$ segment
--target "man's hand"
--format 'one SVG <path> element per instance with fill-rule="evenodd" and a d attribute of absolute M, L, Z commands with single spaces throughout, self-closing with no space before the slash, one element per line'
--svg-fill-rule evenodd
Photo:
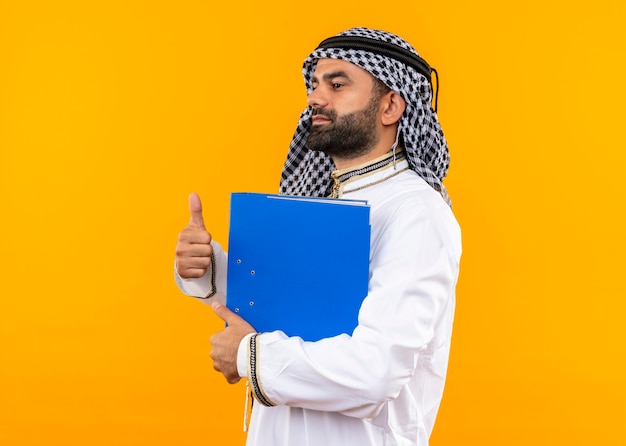
<path fill-rule="evenodd" d="M 213 251 L 211 244 L 211 236 L 205 228 L 202 212 L 202 207 L 200 199 L 196 193 L 192 193 L 189 197 L 190 220 L 188 225 L 179 233 L 178 241 L 176 247 L 176 259 L 177 271 L 180 277 L 187 279 L 204 277 L 211 263 L 211 255 Z"/>
<path fill-rule="evenodd" d="M 222 373 L 230 384 L 237 383 L 240 379 L 237 367 L 237 354 L 240 342 L 246 335 L 256 332 L 253 327 L 240 317 L 218 302 L 214 302 L 212 305 L 214 311 L 228 326 L 222 331 L 212 336 L 210 340 L 212 347 L 210 355 L 214 362 L 214 369 Z"/>

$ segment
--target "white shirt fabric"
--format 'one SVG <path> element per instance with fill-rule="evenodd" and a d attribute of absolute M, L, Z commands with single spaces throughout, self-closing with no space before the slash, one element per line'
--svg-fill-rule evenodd
<path fill-rule="evenodd" d="M 461 253 L 460 228 L 451 210 L 442 197 L 414 172 L 406 169 L 409 165 L 403 160 L 367 174 L 353 177 L 339 186 L 339 198 L 367 200 L 371 207 L 371 237 L 369 290 L 359 312 L 358 325 L 351 336 L 345 334 L 315 342 L 306 342 L 278 331 L 257 336 L 257 373 L 263 392 L 275 406 L 267 407 L 255 401 L 247 441 L 247 446 L 427 446 L 443 393 L 449 354 L 455 305 L 455 290 Z M 226 254 L 218 244 L 214 245 L 220 299 L 225 295 Z M 199 281 L 176 278 L 182 292 L 198 296 L 206 294 L 210 287 L 198 287 Z M 248 345 L 246 337 L 239 346 L 238 367 L 241 376 L 246 377 L 248 365 Z M 341 268 L 341 253 L 329 253 L 329 263 L 323 267 Z M 324 299 L 333 297 L 330 289 L 327 296 L 319 296 L 320 305 L 324 305 Z M 349 170 L 359 170 L 363 165 Z"/>

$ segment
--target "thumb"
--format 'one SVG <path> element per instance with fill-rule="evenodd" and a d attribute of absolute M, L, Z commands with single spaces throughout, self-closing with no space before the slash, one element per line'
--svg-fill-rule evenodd
<path fill-rule="evenodd" d="M 217 316 L 229 325 L 231 325 L 235 322 L 242 320 L 241 318 L 224 305 L 216 301 L 212 303 L 212 307 Z"/>
<path fill-rule="evenodd" d="M 199 195 L 194 192 L 189 195 L 189 200 L 190 220 L 189 225 L 197 227 L 205 230 L 205 226 L 202 214 L 202 206 Z"/>

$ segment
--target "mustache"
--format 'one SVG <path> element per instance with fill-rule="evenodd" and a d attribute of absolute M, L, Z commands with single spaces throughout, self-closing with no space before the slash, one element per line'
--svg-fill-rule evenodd
<path fill-rule="evenodd" d="M 337 115 L 335 111 L 326 109 L 324 108 L 315 108 L 313 109 L 312 110 L 312 117 L 317 115 L 321 115 L 326 117 L 330 119 L 331 121 L 335 121 Z"/>

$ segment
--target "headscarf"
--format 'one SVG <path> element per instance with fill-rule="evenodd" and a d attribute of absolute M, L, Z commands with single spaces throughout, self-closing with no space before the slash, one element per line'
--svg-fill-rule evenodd
<path fill-rule="evenodd" d="M 399 121 L 398 138 L 407 158 L 410 167 L 450 203 L 446 190 L 442 183 L 449 166 L 449 154 L 447 144 L 436 113 L 432 106 L 432 90 L 430 74 L 433 70 L 404 39 L 388 32 L 363 28 L 352 28 L 322 42 L 304 61 L 302 70 L 308 95 L 312 93 L 312 79 L 318 59 L 328 58 L 348 61 L 367 71 L 401 96 L 406 101 L 406 109 Z M 331 174 L 336 169 L 331 157 L 321 152 L 307 150 L 306 143 L 312 124 L 312 107 L 307 107 L 301 114 L 283 169 L 280 186 L 280 194 L 320 197 L 328 196 L 332 183 Z"/>

